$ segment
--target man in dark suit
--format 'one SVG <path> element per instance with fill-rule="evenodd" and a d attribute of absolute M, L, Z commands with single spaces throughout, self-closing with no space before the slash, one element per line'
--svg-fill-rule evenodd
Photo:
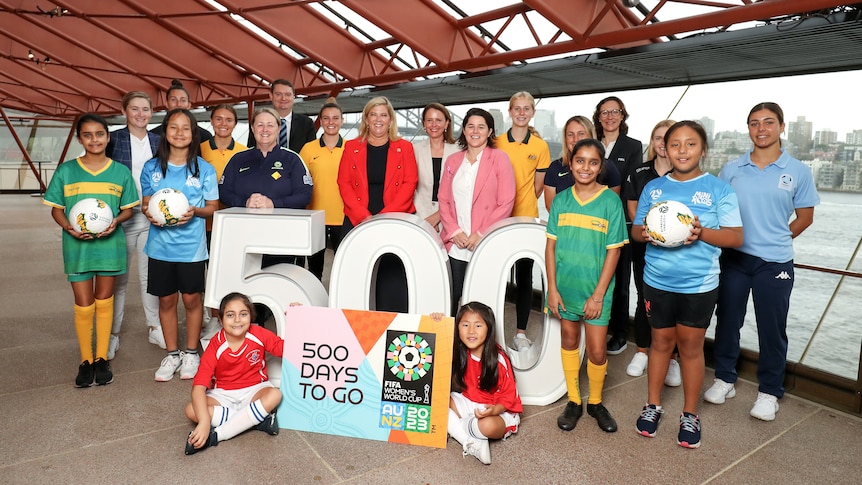
<path fill-rule="evenodd" d="M 313 121 L 307 116 L 293 112 L 295 95 L 293 83 L 285 79 L 277 79 L 272 82 L 270 89 L 270 97 L 274 108 L 282 119 L 282 126 L 279 136 L 279 145 L 290 149 L 298 154 L 306 143 L 316 139 L 316 132 Z M 247 145 L 250 149 L 256 145 L 251 128 Z"/>

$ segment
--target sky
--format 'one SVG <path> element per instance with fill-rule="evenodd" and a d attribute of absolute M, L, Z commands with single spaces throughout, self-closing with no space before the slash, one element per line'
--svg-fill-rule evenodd
<path fill-rule="evenodd" d="M 648 140 L 652 128 L 657 122 L 668 118 L 676 120 L 708 118 L 715 120 L 715 132 L 735 130 L 746 133 L 746 118 L 751 108 L 758 103 L 766 101 L 777 102 L 785 113 L 785 123 L 796 120 L 798 116 L 805 116 L 807 121 L 813 122 L 813 132 L 829 129 L 838 132 L 838 140 L 844 142 L 846 133 L 855 130 L 862 130 L 862 98 L 855 94 L 862 85 L 862 71 L 843 72 L 699 85 L 692 85 L 687 92 L 685 86 L 543 99 L 538 100 L 537 109 L 553 110 L 560 131 L 565 120 L 574 115 L 583 115 L 591 118 L 597 102 L 612 93 L 623 100 L 629 113 L 629 135 L 642 141 Z M 508 103 L 484 103 L 483 108 L 499 108 L 506 114 Z M 467 111 L 458 107 L 455 112 Z M 680 104 L 673 110 L 678 100 Z"/>

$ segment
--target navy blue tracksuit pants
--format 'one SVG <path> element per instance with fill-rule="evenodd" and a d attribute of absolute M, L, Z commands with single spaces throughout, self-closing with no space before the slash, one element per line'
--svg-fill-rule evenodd
<path fill-rule="evenodd" d="M 793 262 L 775 263 L 731 249 L 724 249 L 720 259 L 721 269 L 717 313 L 717 325 L 715 333 L 715 377 L 732 384 L 738 379 L 736 366 L 740 351 L 740 330 L 744 322 L 749 294 L 753 297 L 760 352 L 757 368 L 759 391 L 780 398 L 784 395 L 783 383 L 785 371 L 788 342 L 786 328 L 790 297 L 794 280 Z"/>

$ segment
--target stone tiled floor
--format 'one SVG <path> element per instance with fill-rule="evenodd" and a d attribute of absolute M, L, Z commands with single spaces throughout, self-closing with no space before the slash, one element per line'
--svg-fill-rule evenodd
<path fill-rule="evenodd" d="M 72 322 L 72 293 L 62 273 L 59 232 L 39 199 L 18 195 L 0 195 L 0 302 L 0 390 L 0 482 L 7 483 L 359 483 L 405 484 L 446 483 L 830 483 L 859 483 L 862 470 L 862 420 L 790 395 L 783 398 L 777 420 L 768 424 L 749 417 L 748 410 L 758 391 L 752 382 L 739 382 L 737 397 L 720 406 L 702 403 L 703 445 L 699 450 L 686 450 L 676 446 L 676 415 L 682 404 L 681 389 L 665 389 L 666 418 L 655 439 L 644 438 L 634 433 L 634 423 L 646 395 L 646 377 L 631 378 L 623 372 L 633 350 L 611 358 L 604 399 L 621 426 L 616 434 L 605 434 L 586 415 L 571 433 L 559 431 L 554 423 L 565 401 L 542 407 L 527 406 L 519 433 L 506 442 L 492 443 L 493 464 L 485 467 L 472 457 L 462 458 L 458 445 L 451 441 L 446 449 L 432 449 L 284 430 L 276 438 L 252 431 L 192 457 L 183 456 L 183 442 L 191 427 L 181 410 L 189 396 L 190 382 L 155 383 L 152 378 L 164 351 L 148 343 L 142 316 L 131 309 L 141 305 L 136 286 L 130 288 L 127 317 L 121 336 L 121 348 L 112 364 L 116 381 L 107 387 L 74 389 L 78 350 Z M 707 370 L 707 384 L 713 375 Z"/>

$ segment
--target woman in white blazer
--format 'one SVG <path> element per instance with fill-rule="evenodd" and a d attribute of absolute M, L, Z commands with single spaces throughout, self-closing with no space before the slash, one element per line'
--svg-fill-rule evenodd
<path fill-rule="evenodd" d="M 451 155 L 459 151 L 459 147 L 454 141 L 452 130 L 451 116 L 447 108 L 439 103 L 430 103 L 424 109 L 422 115 L 423 126 L 429 138 L 413 142 L 418 171 L 418 183 L 414 196 L 414 203 L 417 215 L 423 218 L 439 232 L 440 228 L 440 217 L 438 207 L 437 195 L 443 162 Z"/>

